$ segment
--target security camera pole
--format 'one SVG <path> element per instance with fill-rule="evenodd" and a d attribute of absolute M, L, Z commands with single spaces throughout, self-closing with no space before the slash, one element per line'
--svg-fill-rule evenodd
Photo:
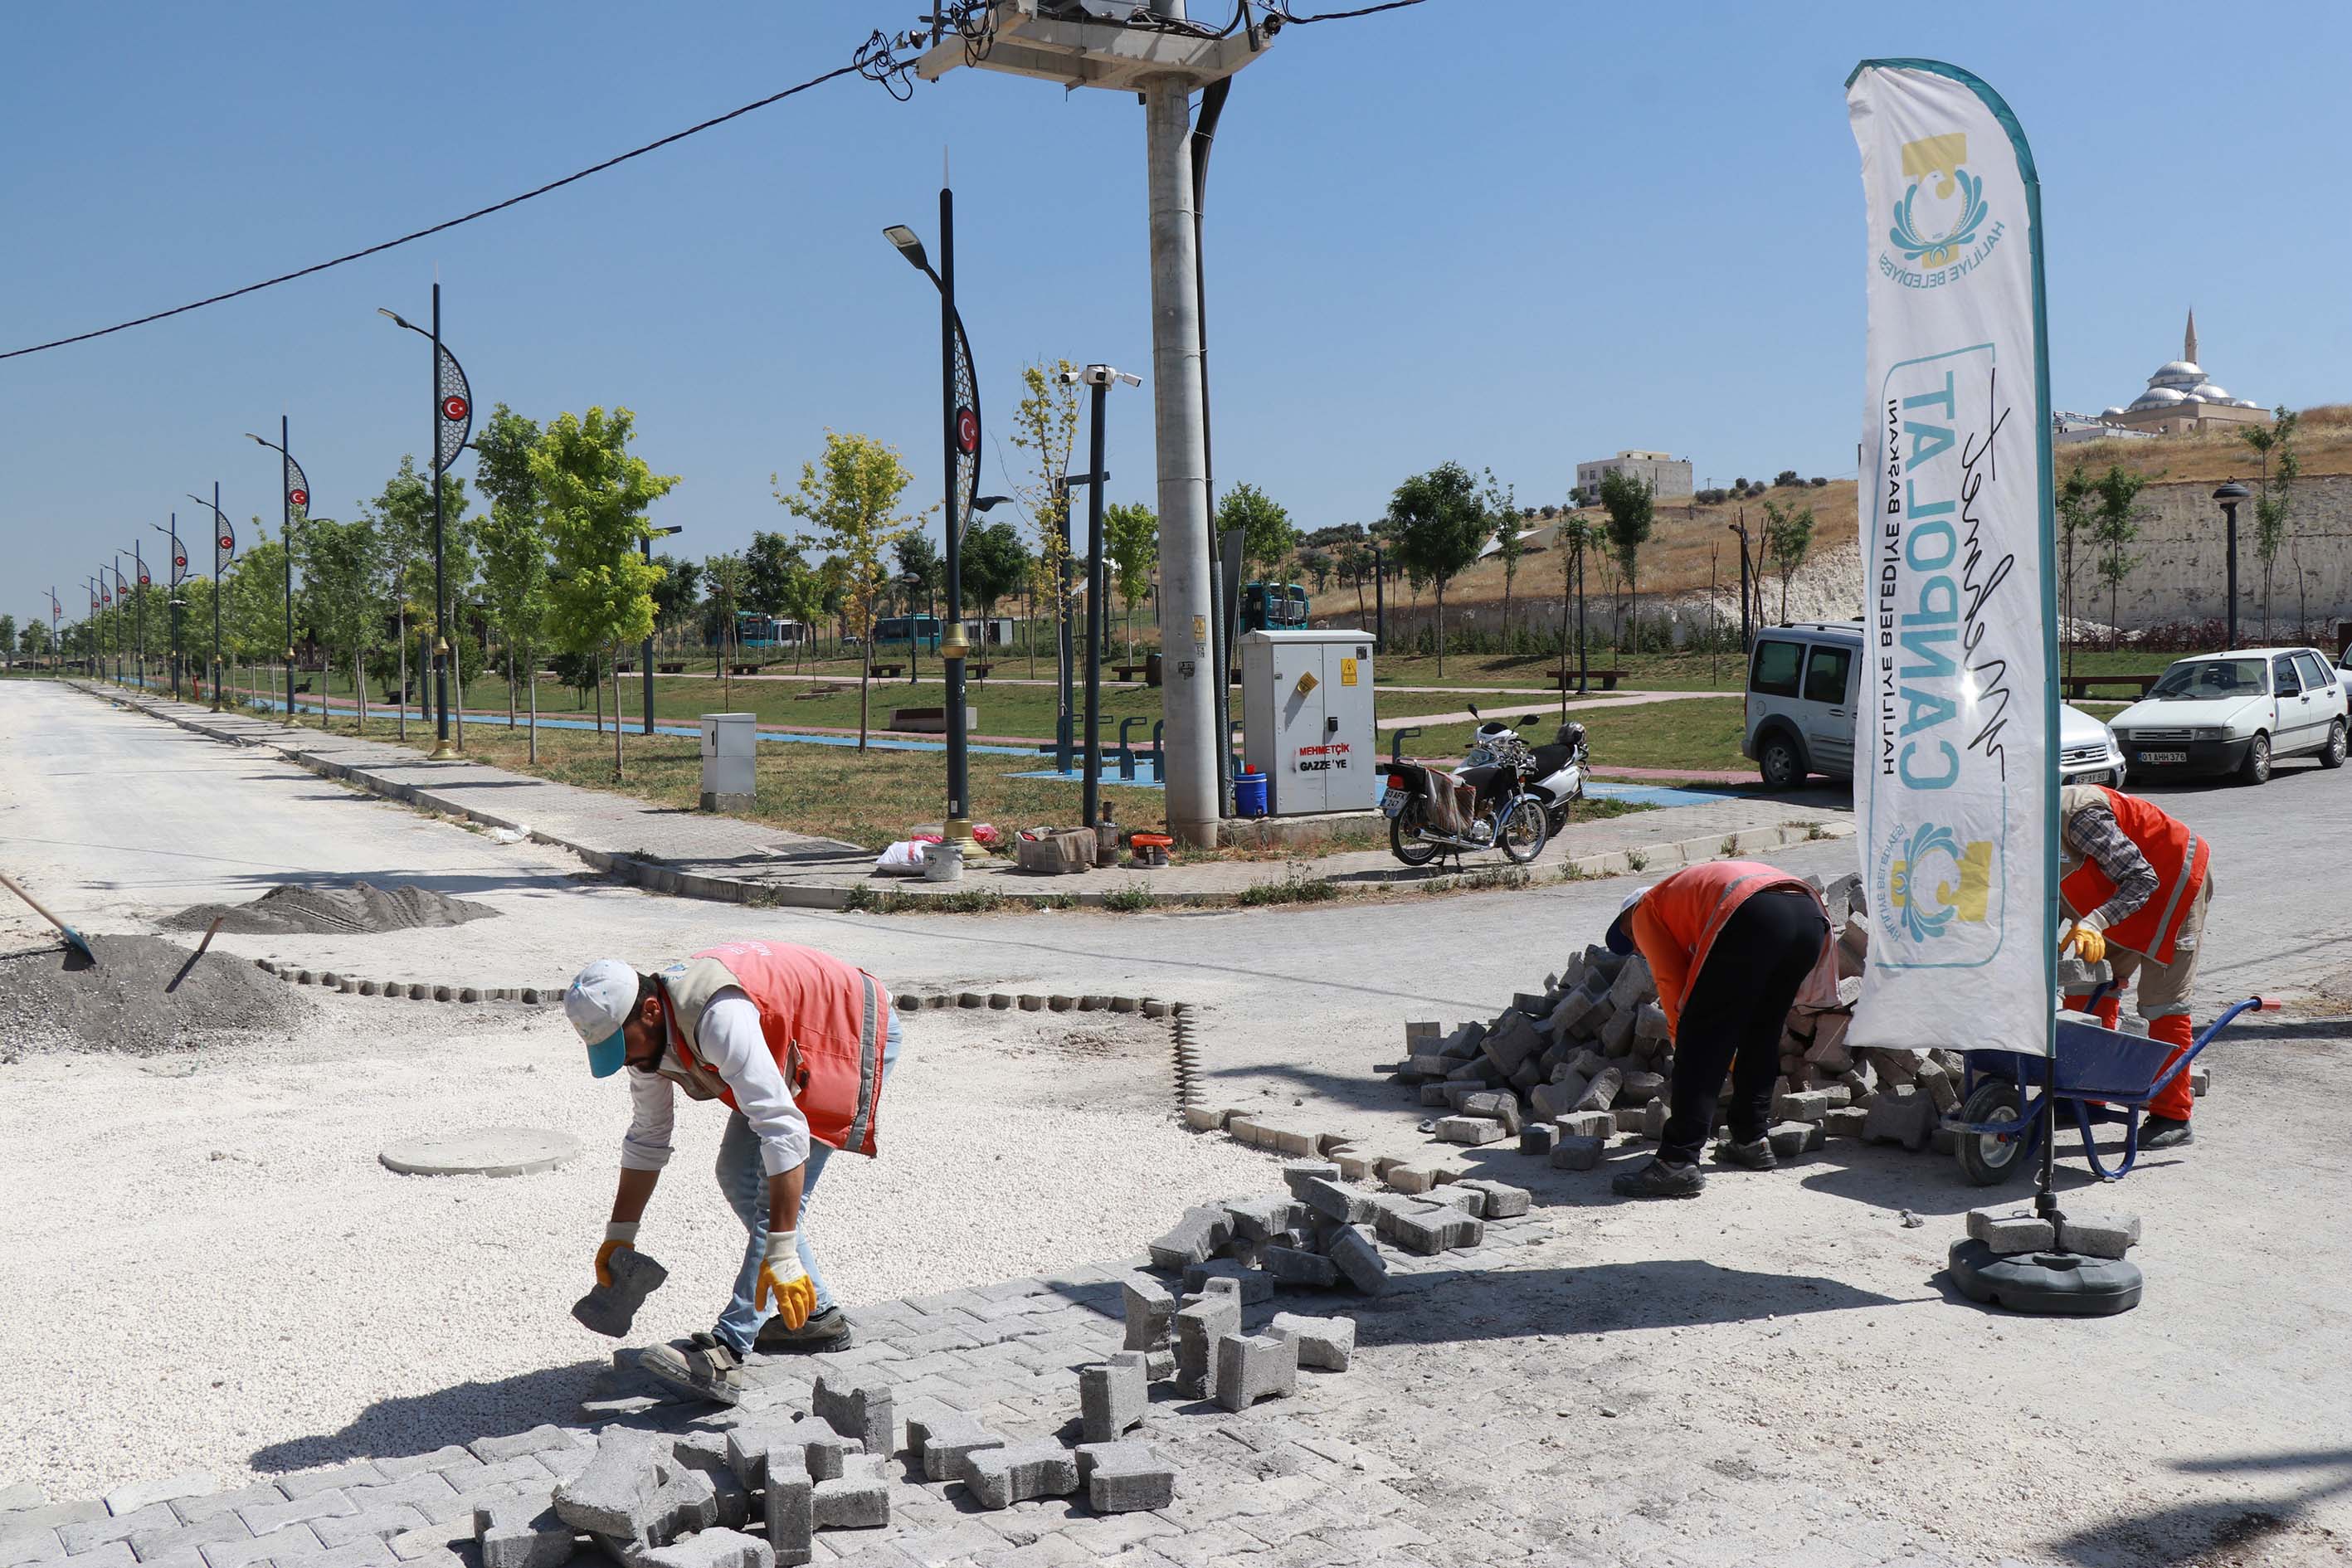
<path fill-rule="evenodd" d="M 1105 611 L 1104 514 L 1106 480 L 1106 421 L 1108 390 L 1116 381 L 1140 387 L 1142 378 L 1097 363 L 1079 371 L 1065 373 L 1065 380 L 1085 383 L 1092 388 L 1089 470 L 1085 476 L 1068 476 L 1069 482 L 1086 482 L 1090 488 L 1087 611 L 1087 664 L 1084 714 L 1082 809 L 1084 826 L 1094 827 L 1100 819 L 1101 755 L 1099 742 L 1101 652 L 1108 622 Z"/>
<path fill-rule="evenodd" d="M 975 49 L 962 35 L 935 24 L 934 43 L 918 63 L 919 74 L 929 81 L 965 65 L 1081 87 L 1141 93 L 1145 106 L 1150 247 L 1154 406 L 1160 538 L 1166 807 L 1171 834 L 1188 846 L 1213 844 L 1221 813 L 1221 770 L 1227 747 L 1216 731 L 1216 697 L 1224 679 L 1210 629 L 1214 617 L 1208 499 L 1190 94 L 1242 69 L 1264 49 L 1269 33 L 1256 25 L 1216 37 L 1083 16 L 1044 16 L 1041 0 L 999 0 L 985 18 L 987 44 Z M 1186 21 L 1185 0 L 1150 0 L 1150 12 L 1158 24 Z"/>
<path fill-rule="evenodd" d="M 650 629 L 642 645 L 643 733 L 651 737 L 655 732 L 655 701 L 654 662 L 655 647 L 653 635 Z M 652 557 L 652 538 L 674 536 L 684 531 L 683 524 L 660 528 L 648 528 L 641 537 L 641 556 L 649 566 Z M 616 710 L 616 730 L 620 720 Z"/>

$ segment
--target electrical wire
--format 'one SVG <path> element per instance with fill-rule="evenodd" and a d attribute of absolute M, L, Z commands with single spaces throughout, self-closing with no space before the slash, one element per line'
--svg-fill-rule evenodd
<path fill-rule="evenodd" d="M 1286 0 L 1268 0 L 1271 8 L 1286 24 L 1305 25 L 1312 23 L 1360 17 L 1399 9 L 1423 3 L 1423 0 L 1393 0 L 1356 9 L 1297 16 L 1289 13 Z"/>
<path fill-rule="evenodd" d="M 851 63 L 522 193 L 457 216 L 313 265 L 178 306 L 106 327 L 0 353 L 0 361 L 86 342 L 179 315 L 329 270 L 497 214 L 843 77 L 854 74 L 878 83 L 901 102 L 912 94 L 912 86 L 906 79 L 912 63 L 894 58 L 891 44 L 877 29 L 857 50 Z"/>

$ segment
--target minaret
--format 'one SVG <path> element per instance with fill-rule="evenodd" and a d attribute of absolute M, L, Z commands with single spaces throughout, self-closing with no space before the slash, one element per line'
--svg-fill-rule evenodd
<path fill-rule="evenodd" d="M 2192 307 L 2189 310 L 2184 342 L 2183 359 L 2192 364 L 2202 364 L 2198 356 L 2198 344 Z"/>

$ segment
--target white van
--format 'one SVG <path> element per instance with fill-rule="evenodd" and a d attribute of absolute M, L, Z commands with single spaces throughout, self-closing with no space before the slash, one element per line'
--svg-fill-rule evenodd
<path fill-rule="evenodd" d="M 1864 626 L 1858 620 L 1845 623 L 1806 623 L 1763 628 L 1757 635 L 1747 683 L 1743 753 L 1756 762 L 1768 788 L 1796 788 L 1809 773 L 1850 779 L 1853 769 Z M 2069 705 L 2061 705 L 2059 771 L 2062 782 L 2123 785 L 2126 763 L 2105 723 Z"/>

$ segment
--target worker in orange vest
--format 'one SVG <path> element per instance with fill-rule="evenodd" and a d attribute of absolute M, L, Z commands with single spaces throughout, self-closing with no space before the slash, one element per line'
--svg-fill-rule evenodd
<path fill-rule="evenodd" d="M 1628 897 L 1605 940 L 1613 952 L 1639 952 L 1650 966 L 1675 1047 L 1668 1114 L 1656 1157 L 1639 1169 L 1612 1179 L 1614 1193 L 1638 1198 L 1696 1196 L 1705 1184 L 1698 1156 L 1711 1132 L 1727 1068 L 1730 1074 L 1729 1139 L 1717 1151 L 1717 1159 L 1760 1172 L 1777 1164 L 1767 1133 L 1785 1019 L 1798 998 L 1834 1001 L 1837 980 L 1831 925 L 1820 895 L 1807 883 L 1768 865 L 1728 859 L 1690 867 Z"/>
<path fill-rule="evenodd" d="M 610 1258 L 635 1243 L 644 1211 L 670 1153 L 675 1095 L 724 1103 L 731 1112 L 715 1164 L 718 1184 L 750 1237 L 730 1300 L 710 1331 L 647 1351 L 639 1363 L 648 1373 L 690 1394 L 734 1405 L 741 1393 L 740 1370 L 749 1353 L 845 1350 L 852 1330 L 827 1288 L 806 1235 L 804 1218 L 832 1150 L 874 1155 L 884 1083 L 903 1043 L 900 1024 L 887 992 L 871 974 L 811 948 L 741 941 L 703 952 L 649 975 L 617 959 L 598 960 L 583 970 L 567 991 L 564 1010 L 587 1048 L 591 1074 L 603 1079 L 626 1070 L 634 1107 L 610 1221 L 594 1261 L 598 1282 L 611 1284 Z"/>
<path fill-rule="evenodd" d="M 2071 923 L 2061 946 L 2088 963 L 2111 961 L 2115 984 L 2095 1011 L 2108 1028 L 2118 1026 L 2122 993 L 2137 977 L 2137 1008 L 2151 1039 L 2173 1047 L 2167 1067 L 2193 1045 L 2189 1000 L 2212 887 L 2209 844 L 2182 823 L 2147 801 L 2105 786 L 2068 785 L 2061 788 L 2061 897 Z M 2137 1138 L 2141 1149 L 2179 1147 L 2192 1142 L 2193 1092 L 2184 1071 L 2150 1101 Z M 2069 996 L 2068 1006 L 2084 1011 L 2088 996 Z"/>

